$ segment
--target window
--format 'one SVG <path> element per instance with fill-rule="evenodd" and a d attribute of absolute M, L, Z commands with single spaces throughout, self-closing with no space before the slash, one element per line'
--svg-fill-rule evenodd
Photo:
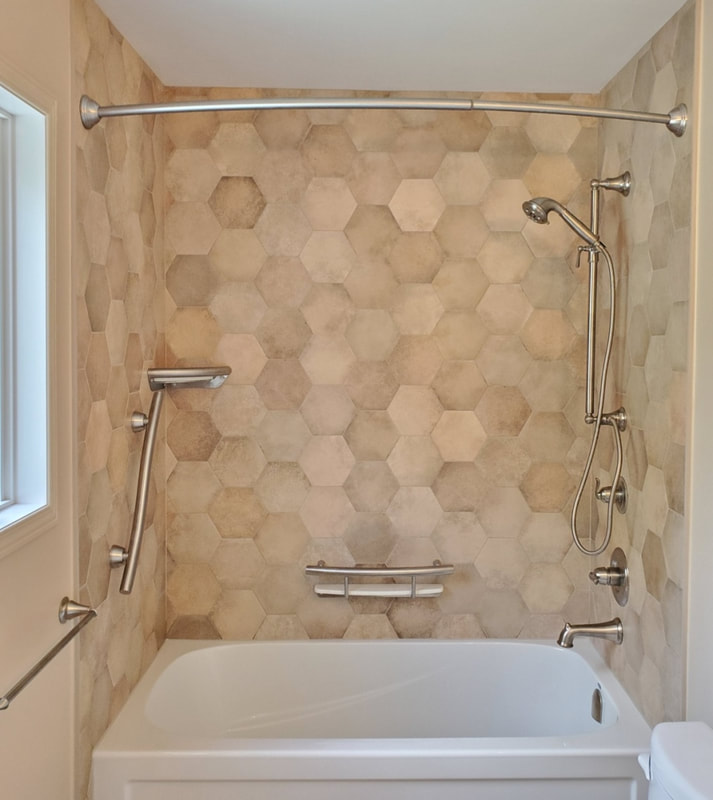
<path fill-rule="evenodd" d="M 36 515 L 47 507 L 49 494 L 48 467 L 48 444 L 47 241 L 48 237 L 46 120 L 43 114 L 8 90 L 0 86 L 0 531 L 4 537 L 9 528 Z"/>

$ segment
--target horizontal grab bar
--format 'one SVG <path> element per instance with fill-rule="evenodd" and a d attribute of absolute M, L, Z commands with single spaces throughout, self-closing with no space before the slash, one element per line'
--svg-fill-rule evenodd
<path fill-rule="evenodd" d="M 319 584 L 314 587 L 314 592 L 319 596 L 360 597 L 399 598 L 434 597 L 441 595 L 444 587 L 440 584 L 424 584 L 412 586 L 411 584 L 370 584 L 350 583 L 345 584 Z"/>
<path fill-rule="evenodd" d="M 422 597 L 434 597 L 443 593 L 442 584 L 416 584 L 416 578 L 420 576 L 436 576 L 453 574 L 454 565 L 444 565 L 437 561 L 431 566 L 403 567 L 331 567 L 321 561 L 316 565 L 310 565 L 304 568 L 307 575 L 330 575 L 343 577 L 343 582 L 339 584 L 317 584 L 314 588 L 315 593 L 319 596 L 413 598 Z M 402 577 L 411 578 L 409 583 L 390 583 L 382 584 L 350 583 L 352 577 L 378 577 L 389 578 Z"/>
<path fill-rule="evenodd" d="M 400 577 L 448 575 L 454 573 L 454 565 L 444 565 L 437 561 L 431 566 L 405 567 L 338 567 L 328 566 L 321 560 L 317 565 L 310 565 L 305 567 L 305 573 L 309 575 L 336 575 L 366 577 Z"/>
<path fill-rule="evenodd" d="M 70 631 L 27 672 L 4 696 L 0 697 L 0 710 L 6 710 L 14 699 L 37 675 L 70 641 L 76 637 L 79 633 L 98 613 L 91 608 L 72 601 L 66 596 L 61 602 L 59 610 L 59 621 L 63 623 L 75 617 L 83 616 L 79 624 Z"/>

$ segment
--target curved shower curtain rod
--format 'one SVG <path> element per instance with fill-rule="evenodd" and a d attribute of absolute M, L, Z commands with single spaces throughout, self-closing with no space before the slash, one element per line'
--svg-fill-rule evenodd
<path fill-rule="evenodd" d="M 687 108 L 684 104 L 677 105 L 667 114 L 583 106 L 466 99 L 389 97 L 379 98 L 327 98 L 313 97 L 291 98 L 273 98 L 191 101 L 169 103 L 102 106 L 84 94 L 80 102 L 80 114 L 82 123 L 86 129 L 92 129 L 102 118 L 109 117 L 207 111 L 229 111 L 291 109 L 394 109 L 427 110 L 492 111 L 538 113 L 613 119 L 663 124 L 675 135 L 679 137 L 685 133 L 688 119 Z"/>

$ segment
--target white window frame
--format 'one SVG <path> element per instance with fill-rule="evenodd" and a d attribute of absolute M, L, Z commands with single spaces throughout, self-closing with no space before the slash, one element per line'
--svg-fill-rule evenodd
<path fill-rule="evenodd" d="M 0 556 L 38 534 L 54 522 L 56 515 L 51 499 L 50 467 L 49 328 L 49 296 L 48 245 L 50 234 L 48 162 L 50 131 L 47 115 L 10 89 L 0 85 L 0 159 L 0 260 L 0 448 Z"/>

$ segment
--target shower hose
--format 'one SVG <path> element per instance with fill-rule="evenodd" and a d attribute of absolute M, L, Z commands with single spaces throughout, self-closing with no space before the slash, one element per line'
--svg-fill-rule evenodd
<path fill-rule="evenodd" d="M 603 413 L 608 373 L 614 335 L 615 319 L 616 285 L 614 268 L 611 256 L 603 245 L 598 245 L 595 250 L 603 255 L 607 264 L 609 280 L 610 300 L 609 326 L 604 356 L 602 363 L 598 403 L 591 444 L 582 475 L 574 500 L 571 516 L 571 531 L 574 543 L 583 554 L 593 556 L 598 555 L 605 551 L 611 540 L 616 492 L 619 486 L 623 467 L 623 449 L 620 426 L 620 418 L 616 413 L 607 415 Z M 604 539 L 598 547 L 589 548 L 584 545 L 577 530 L 577 515 L 586 483 L 590 475 L 602 425 L 611 425 L 614 433 L 616 449 L 616 464 L 607 509 Z"/>

